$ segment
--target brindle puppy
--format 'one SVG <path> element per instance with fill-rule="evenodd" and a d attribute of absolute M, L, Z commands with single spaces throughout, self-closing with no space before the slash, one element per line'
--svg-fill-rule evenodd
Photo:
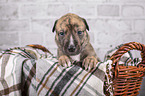
<path fill-rule="evenodd" d="M 52 31 L 56 31 L 55 41 L 56 41 L 58 48 L 58 56 L 59 64 L 66 67 L 72 66 L 71 65 L 73 61 L 78 61 L 82 62 L 82 66 L 85 67 L 86 70 L 90 70 L 95 67 L 98 61 L 97 58 L 97 56 L 92 46 L 89 41 L 90 40 L 89 36 L 87 32 L 87 29 L 89 32 L 89 27 L 85 19 L 82 18 L 77 15 L 69 13 L 59 18 L 61 19 L 56 20 Z"/>

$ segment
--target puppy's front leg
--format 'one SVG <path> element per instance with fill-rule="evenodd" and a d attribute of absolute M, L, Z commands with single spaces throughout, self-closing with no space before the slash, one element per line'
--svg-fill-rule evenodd
<path fill-rule="evenodd" d="M 71 62 L 70 58 L 66 55 L 64 55 L 62 51 L 58 49 L 58 54 L 57 52 L 58 56 L 58 61 L 59 65 L 63 66 L 64 67 L 70 67 L 71 66 Z"/>
<path fill-rule="evenodd" d="M 70 67 L 71 66 L 71 62 L 68 56 L 64 55 L 63 55 L 59 57 L 58 61 L 59 65 L 63 66 L 64 67 Z"/>
<path fill-rule="evenodd" d="M 97 59 L 97 56 L 95 52 L 95 51 L 90 43 L 89 42 L 82 53 L 82 54 L 81 58 L 82 56 L 81 60 L 83 61 L 82 65 L 85 69 L 86 70 L 90 71 L 91 69 L 96 68 L 98 61 L 100 61 L 98 57 Z"/>
<path fill-rule="evenodd" d="M 95 56 L 88 56 L 83 60 L 83 64 L 82 65 L 86 68 L 84 69 L 89 71 L 94 68 L 95 68 L 97 63 L 98 63 L 98 61 Z"/>

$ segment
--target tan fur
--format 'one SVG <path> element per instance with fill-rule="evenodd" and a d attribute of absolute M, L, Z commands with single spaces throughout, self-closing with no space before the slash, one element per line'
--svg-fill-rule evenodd
<path fill-rule="evenodd" d="M 61 19 L 56 20 L 56 21 L 53 28 L 53 32 L 56 31 L 56 33 L 55 40 L 58 46 L 58 54 L 59 64 L 64 65 L 62 66 L 66 65 L 61 63 L 66 63 L 67 67 L 69 62 L 73 62 L 74 60 L 70 57 L 78 56 L 79 53 L 80 55 L 80 61 L 84 63 L 82 64 L 85 68 L 86 69 L 91 69 L 96 65 L 98 61 L 97 60 L 97 56 L 92 46 L 89 41 L 90 41 L 89 34 L 88 36 L 87 30 L 89 30 L 88 24 L 87 24 L 86 20 L 82 18 L 77 15 L 70 13 L 69 13 L 59 18 Z M 73 41 L 75 46 L 75 51 L 73 52 L 69 52 L 68 49 L 70 42 L 70 38 L 73 37 Z M 80 32 L 81 32 L 81 34 L 77 33 Z M 67 56 L 68 58 L 65 57 Z"/>

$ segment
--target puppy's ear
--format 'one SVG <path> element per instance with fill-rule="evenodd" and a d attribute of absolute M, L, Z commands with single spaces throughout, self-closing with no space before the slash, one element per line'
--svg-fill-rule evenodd
<path fill-rule="evenodd" d="M 56 31 L 55 30 L 56 25 L 58 20 L 56 20 L 53 27 L 52 32 Z"/>
<path fill-rule="evenodd" d="M 89 27 L 86 20 L 83 18 L 82 19 L 86 26 L 86 28 L 89 32 Z"/>

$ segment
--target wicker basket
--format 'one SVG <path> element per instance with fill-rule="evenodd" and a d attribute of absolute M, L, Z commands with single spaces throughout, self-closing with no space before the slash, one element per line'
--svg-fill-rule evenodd
<path fill-rule="evenodd" d="M 132 95 L 130 96 L 137 96 L 135 95 L 139 94 L 140 86 L 144 75 L 145 69 L 145 45 L 135 42 L 130 42 L 132 43 L 127 43 L 125 44 L 120 48 L 112 55 L 110 59 L 113 61 L 112 69 L 113 77 L 113 88 L 114 92 L 113 90 L 115 96 L 117 95 L 126 96 Z M 119 65 L 118 63 L 122 55 L 127 52 L 131 50 L 135 50 L 133 49 L 138 50 L 142 51 L 141 52 L 142 62 L 137 65 L 139 66 L 129 66 Z"/>

